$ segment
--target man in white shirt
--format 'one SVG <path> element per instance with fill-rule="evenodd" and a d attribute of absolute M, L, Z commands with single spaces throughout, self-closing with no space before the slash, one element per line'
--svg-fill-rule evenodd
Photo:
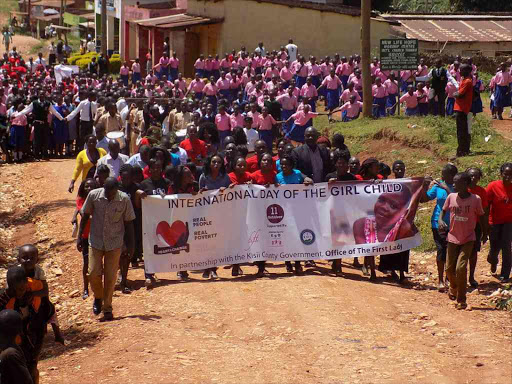
<path fill-rule="evenodd" d="M 36 65 L 42 65 L 46 70 L 46 62 L 44 58 L 42 57 L 42 53 L 40 52 L 38 53 L 38 57 L 35 61 Z"/>
<path fill-rule="evenodd" d="M 257 53 L 261 55 L 261 57 L 266 57 L 266 51 L 263 42 L 260 42 L 255 50 L 255 53 Z"/>
<path fill-rule="evenodd" d="M 87 43 L 86 48 L 87 46 L 87 51 L 90 52 L 95 52 L 96 48 L 96 46 L 93 40 L 89 40 Z"/>
<path fill-rule="evenodd" d="M 151 147 L 144 145 L 139 148 L 139 153 L 135 154 L 128 159 L 127 163 L 133 166 L 138 166 L 142 169 L 144 169 L 148 164 L 150 159 L 150 155 Z"/>
<path fill-rule="evenodd" d="M 290 63 L 291 62 L 293 62 L 297 60 L 298 46 L 293 43 L 293 39 L 289 39 L 289 43 L 287 44 L 285 48 L 287 49 Z"/>
<path fill-rule="evenodd" d="M 30 57 L 28 62 L 25 64 L 27 69 L 28 73 L 32 73 L 32 74 L 36 72 L 37 64 L 34 62 L 32 57 Z"/>
<path fill-rule="evenodd" d="M 110 140 L 108 145 L 109 153 L 105 156 L 99 159 L 97 163 L 97 167 L 102 164 L 107 165 L 110 170 L 110 177 L 117 179 L 119 176 L 120 167 L 124 164 L 129 160 L 128 156 L 124 155 L 120 153 L 120 143 L 116 140 Z"/>
<path fill-rule="evenodd" d="M 85 142 L 85 137 L 93 132 L 93 122 L 94 124 L 97 109 L 96 96 L 96 92 L 91 90 L 88 94 L 88 99 L 81 101 L 76 109 L 72 112 L 66 117 L 67 121 L 72 121 L 79 112 L 80 114 L 79 139 L 78 147 L 82 147 Z"/>

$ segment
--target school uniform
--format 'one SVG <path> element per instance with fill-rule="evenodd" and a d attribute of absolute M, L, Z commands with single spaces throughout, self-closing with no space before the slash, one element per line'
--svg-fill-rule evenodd
<path fill-rule="evenodd" d="M 298 142 L 304 143 L 304 139 L 305 131 L 308 127 L 312 126 L 312 118 L 318 116 L 318 114 L 313 112 L 304 113 L 304 111 L 298 111 L 292 115 L 293 123 L 290 131 L 286 132 L 285 137 Z"/>
<path fill-rule="evenodd" d="M 215 116 L 215 123 L 219 132 L 219 136 L 220 142 L 223 146 L 224 140 L 225 138 L 230 135 L 232 127 L 231 126 L 231 122 L 230 117 L 227 113 L 221 114 L 220 113 Z"/>
<path fill-rule="evenodd" d="M 308 103 L 311 107 L 311 112 L 316 112 L 316 100 L 318 97 L 317 87 L 313 84 L 309 85 L 308 84 L 304 84 L 300 90 L 300 96 L 304 98 L 308 98 L 309 99 Z"/>
<path fill-rule="evenodd" d="M 308 68 L 306 64 L 302 64 L 298 62 L 295 63 L 296 83 L 296 87 L 300 89 L 302 86 L 306 84 L 306 80 L 308 75 Z"/>
<path fill-rule="evenodd" d="M 326 90 L 326 106 L 328 110 L 333 110 L 339 106 L 339 100 L 342 83 L 338 76 L 334 75 L 334 78 L 329 75 L 323 80 L 322 85 Z"/>
<path fill-rule="evenodd" d="M 411 70 L 404 70 L 403 72 L 402 70 L 400 74 L 401 78 L 401 87 L 400 89 L 402 93 L 406 93 L 410 85 L 413 85 L 413 75 Z"/>
<path fill-rule="evenodd" d="M 474 82 L 473 89 L 473 97 L 471 111 L 475 116 L 478 113 L 482 113 L 483 111 L 483 105 L 480 93 L 482 91 L 485 89 L 481 80 L 476 80 L 478 81 Z"/>
<path fill-rule="evenodd" d="M 500 109 L 511 105 L 510 88 L 510 84 L 512 81 L 512 77 L 508 71 L 504 72 L 500 71 L 496 74 L 495 79 L 494 104 L 495 107 Z"/>
<path fill-rule="evenodd" d="M 135 62 L 135 63 L 132 64 L 132 83 L 135 84 L 136 82 L 141 80 L 141 68 L 140 64 Z"/>
<path fill-rule="evenodd" d="M 173 82 L 178 79 L 179 66 L 179 62 L 180 62 L 178 58 L 171 57 L 170 59 L 169 57 L 169 77 L 172 82 Z"/>
<path fill-rule="evenodd" d="M 414 116 L 418 115 L 418 101 L 417 97 L 414 92 L 411 96 L 409 93 L 406 93 L 400 97 L 400 103 L 405 103 L 406 105 L 405 115 L 408 116 Z"/>
<path fill-rule="evenodd" d="M 195 99 L 197 100 L 201 100 L 202 99 L 204 94 L 203 92 L 205 85 L 205 84 L 201 79 L 197 80 L 193 79 L 189 85 L 189 91 L 193 91 L 195 95 Z"/>
<path fill-rule="evenodd" d="M 353 104 L 349 102 L 347 102 L 342 106 L 340 110 L 342 113 L 342 121 L 344 122 L 348 122 L 357 119 L 362 109 L 363 103 L 359 101 L 355 101 Z"/>
<path fill-rule="evenodd" d="M 377 118 L 386 116 L 386 106 L 387 98 L 388 94 L 386 88 L 382 84 L 381 86 L 373 85 L 372 89 L 373 99 L 373 104 L 378 105 L 373 107 L 373 115 Z"/>
<path fill-rule="evenodd" d="M 429 108 L 428 99 L 428 94 L 424 92 L 415 91 L 414 93 L 416 97 L 421 98 L 419 97 L 423 97 L 418 102 L 418 111 L 419 115 L 423 116 L 427 116 L 428 114 L 428 106 Z"/>
<path fill-rule="evenodd" d="M 265 141 L 268 149 L 271 150 L 273 142 L 273 134 L 272 130 L 273 126 L 277 123 L 275 119 L 269 113 L 266 117 L 260 116 L 259 123 L 259 139 Z"/>
<path fill-rule="evenodd" d="M 128 87 L 129 77 L 129 68 L 125 66 L 122 66 L 120 69 L 120 76 L 123 82 L 124 86 Z"/>
<path fill-rule="evenodd" d="M 457 93 L 457 89 L 452 83 L 448 83 L 446 86 L 445 91 L 447 96 L 446 103 L 446 115 L 451 117 L 454 113 L 455 98 L 454 95 L 456 91 Z"/>
<path fill-rule="evenodd" d="M 388 79 L 383 83 L 386 88 L 388 94 L 386 104 L 386 108 L 390 108 L 389 113 L 390 115 L 394 115 L 396 111 L 396 106 L 399 94 L 398 86 L 396 82 L 391 80 L 392 79 Z"/>

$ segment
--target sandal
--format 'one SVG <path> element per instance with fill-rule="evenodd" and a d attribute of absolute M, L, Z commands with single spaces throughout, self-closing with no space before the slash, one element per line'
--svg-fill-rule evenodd
<path fill-rule="evenodd" d="M 82 297 L 83 300 L 86 300 L 89 296 L 89 292 L 88 290 L 84 290 Z"/>
<path fill-rule="evenodd" d="M 457 305 L 457 309 L 460 310 L 465 310 L 467 307 L 467 303 L 458 303 Z"/>
<path fill-rule="evenodd" d="M 127 286 L 124 286 L 121 291 L 122 291 L 123 294 L 130 294 L 132 293 L 132 289 Z"/>

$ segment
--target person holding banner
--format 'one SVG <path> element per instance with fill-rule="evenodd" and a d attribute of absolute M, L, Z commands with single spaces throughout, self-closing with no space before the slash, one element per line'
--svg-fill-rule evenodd
<path fill-rule="evenodd" d="M 353 181 L 357 180 L 355 176 L 349 172 L 349 165 L 350 153 L 348 150 L 344 150 L 336 149 L 335 151 L 331 152 L 330 156 L 331 162 L 335 167 L 336 171 L 326 175 L 325 181 L 329 183 L 333 183 L 339 181 Z M 341 275 L 342 273 L 341 259 L 334 259 L 332 266 L 332 271 L 337 275 Z"/>
<path fill-rule="evenodd" d="M 206 159 L 202 174 L 199 179 L 199 183 L 200 193 L 210 190 L 219 189 L 221 193 L 225 188 L 230 187 L 231 181 L 226 171 L 224 160 L 219 154 L 215 154 Z M 209 278 L 214 279 L 218 279 L 217 271 L 217 267 L 205 269 L 202 276 L 206 279 Z"/>
<path fill-rule="evenodd" d="M 282 171 L 276 175 L 275 182 L 280 185 L 295 184 L 313 185 L 313 180 L 305 175 L 299 170 L 295 169 L 295 162 L 293 157 L 289 155 L 285 155 L 281 159 L 280 163 Z M 295 274 L 299 275 L 303 274 L 303 270 L 300 261 L 295 261 Z M 294 272 L 293 267 L 290 261 L 285 261 L 287 272 Z"/>
<path fill-rule="evenodd" d="M 418 188 L 413 194 L 407 186 L 402 184 L 401 190 L 397 192 L 387 193 L 382 193 L 377 200 L 374 207 L 374 215 L 358 219 L 354 222 L 353 229 L 354 237 L 356 244 L 365 244 L 390 242 L 414 236 L 418 231 L 413 221 L 423 188 Z M 371 257 L 365 257 L 365 265 L 369 261 L 371 272 L 370 281 L 375 281 L 376 279 L 374 255 Z"/>
<path fill-rule="evenodd" d="M 231 183 L 229 187 L 231 188 L 237 185 L 246 184 L 250 184 L 252 181 L 251 177 L 251 173 L 247 172 L 247 163 L 245 157 L 237 157 L 234 164 L 235 164 L 233 172 L 229 173 L 228 177 L 229 176 Z M 235 263 L 232 267 L 232 276 L 238 276 L 243 273 L 239 265 Z"/>
<path fill-rule="evenodd" d="M 158 195 L 163 198 L 167 193 L 170 186 L 170 181 L 162 177 L 163 167 L 162 161 L 156 158 L 150 158 L 147 165 L 150 176 L 140 183 L 140 188 L 144 193 L 140 195 L 141 199 L 151 195 Z M 155 283 L 159 282 L 155 275 L 145 272 L 145 285 L 147 289 L 151 289 Z"/>
<path fill-rule="evenodd" d="M 379 271 L 383 272 L 387 271 L 391 271 L 392 278 L 402 284 L 405 282 L 405 272 L 408 272 L 409 261 L 410 251 L 405 251 L 399 253 L 380 256 Z M 405 177 L 406 167 L 403 161 L 397 159 L 392 166 L 392 170 L 396 179 L 401 179 Z M 395 273 L 398 269 L 400 276 Z"/>

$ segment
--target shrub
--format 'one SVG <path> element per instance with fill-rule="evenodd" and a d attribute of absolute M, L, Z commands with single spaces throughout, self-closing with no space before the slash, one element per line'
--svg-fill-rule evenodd
<path fill-rule="evenodd" d="M 119 73 L 121 65 L 122 65 L 121 60 L 118 54 L 116 58 L 114 54 L 110 59 L 109 61 L 110 63 L 109 69 L 110 73 L 114 74 Z"/>

